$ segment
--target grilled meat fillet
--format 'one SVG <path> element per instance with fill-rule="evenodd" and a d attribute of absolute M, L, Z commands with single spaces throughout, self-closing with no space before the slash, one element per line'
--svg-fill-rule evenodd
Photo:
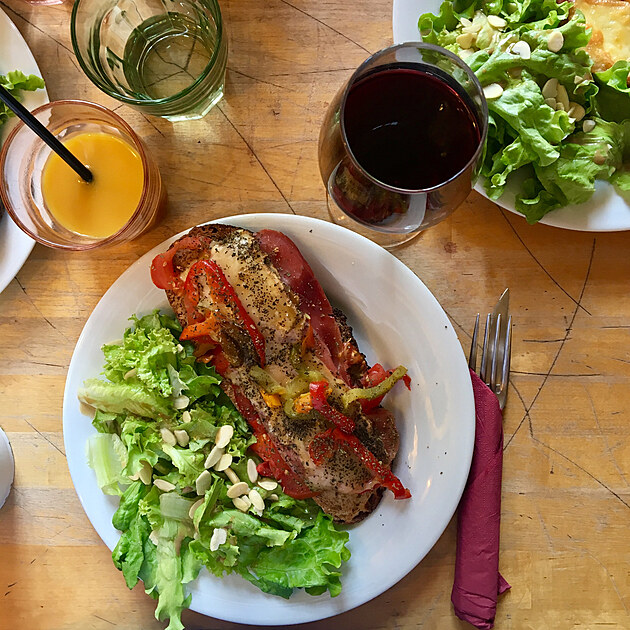
<path fill-rule="evenodd" d="M 328 382 L 327 394 L 330 405 L 351 418 L 354 428 L 351 439 L 358 440 L 382 466 L 389 469 L 398 449 L 398 434 L 392 414 L 380 406 L 365 413 L 357 400 L 345 409 L 340 402 L 344 393 L 364 382 L 369 368 L 342 313 L 332 309 L 312 271 L 293 243 L 281 233 L 264 230 L 257 233 L 227 225 L 208 225 L 193 229 L 153 263 L 165 266 L 173 276 L 166 294 L 186 334 L 194 335 L 199 359 L 211 362 L 224 377 L 223 388 L 252 426 L 257 437 L 283 466 L 279 479 L 287 493 L 296 496 L 310 496 L 339 522 L 351 523 L 361 519 L 375 508 L 382 494 L 381 479 L 355 448 L 334 448 L 319 465 L 314 462 L 310 447 L 316 438 L 332 431 L 330 418 L 312 410 L 297 412 L 288 396 L 300 383 L 315 380 Z"/>

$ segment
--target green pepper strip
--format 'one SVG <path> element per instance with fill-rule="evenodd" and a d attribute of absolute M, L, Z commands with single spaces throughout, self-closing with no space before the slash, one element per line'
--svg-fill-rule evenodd
<path fill-rule="evenodd" d="M 404 366 L 399 366 L 386 378 L 380 384 L 367 388 L 356 388 L 346 391 L 342 396 L 342 404 L 347 408 L 353 402 L 360 399 L 367 400 L 371 400 L 383 396 L 390 391 L 397 381 L 405 377 L 407 370 Z"/>

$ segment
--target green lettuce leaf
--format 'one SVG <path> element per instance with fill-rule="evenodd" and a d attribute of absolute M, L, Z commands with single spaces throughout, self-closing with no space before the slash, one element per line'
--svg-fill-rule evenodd
<path fill-rule="evenodd" d="M 630 60 L 618 60 L 613 66 L 606 70 L 595 74 L 598 81 L 618 91 L 626 94 L 630 94 L 630 86 L 628 83 L 630 75 Z"/>
<path fill-rule="evenodd" d="M 135 382 L 114 383 L 95 378 L 85 380 L 78 392 L 78 397 L 80 401 L 103 411 L 116 414 L 128 413 L 151 418 L 167 417 L 173 413 L 172 402 L 146 389 L 142 384 Z"/>
<path fill-rule="evenodd" d="M 89 438 L 87 444 L 87 459 L 90 466 L 95 472 L 98 485 L 105 494 L 112 495 L 122 495 L 119 484 L 129 482 L 123 474 L 123 470 L 127 463 L 127 452 L 119 436 L 111 433 L 97 433 Z"/>
<path fill-rule="evenodd" d="M 44 80 L 35 75 L 24 75 L 20 70 L 15 70 L 7 73 L 6 75 L 0 75 L 0 84 L 12 94 L 17 100 L 21 100 L 21 91 L 33 91 L 44 88 Z M 4 104 L 0 102 L 0 126 L 15 114 Z"/>
<path fill-rule="evenodd" d="M 319 593 L 328 590 L 333 598 L 341 592 L 340 571 L 341 564 L 349 559 L 351 553 L 345 546 L 350 536 L 345 532 L 336 530 L 331 518 L 320 512 L 313 526 L 307 529 L 297 537 L 280 546 L 262 549 L 257 555 L 255 560 L 245 568 L 239 566 L 239 573 L 265 592 L 288 597 L 294 588 L 301 587 Z"/>
<path fill-rule="evenodd" d="M 544 166 L 535 165 L 535 171 L 539 182 L 538 186 L 530 184 L 528 190 L 529 196 L 522 195 L 517 198 L 517 209 L 524 214 L 529 222 L 534 222 L 550 207 L 558 207 L 570 204 L 579 204 L 589 199 L 594 192 L 596 179 L 609 179 L 622 163 L 622 149 L 624 142 L 623 126 L 596 118 L 596 127 L 591 131 L 574 133 L 562 146 L 559 158 L 551 164 Z"/>

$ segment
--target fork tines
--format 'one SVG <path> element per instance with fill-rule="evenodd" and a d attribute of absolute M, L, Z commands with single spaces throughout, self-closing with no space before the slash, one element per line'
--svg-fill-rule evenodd
<path fill-rule="evenodd" d="M 484 336 L 479 376 L 497 396 L 502 410 L 505 404 L 509 379 L 512 329 L 512 317 L 508 316 L 507 325 L 503 323 L 501 313 L 493 317 L 491 313 L 487 315 Z M 471 370 L 476 370 L 477 354 L 477 345 L 479 326 L 479 314 L 477 314 L 473 331 L 468 363 Z"/>

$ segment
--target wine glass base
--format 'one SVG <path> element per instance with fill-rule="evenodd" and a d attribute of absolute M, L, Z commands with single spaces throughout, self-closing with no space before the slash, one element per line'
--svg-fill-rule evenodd
<path fill-rule="evenodd" d="M 342 211 L 331 198 L 329 194 L 326 195 L 329 215 L 334 223 L 351 230 L 365 237 L 388 250 L 394 249 L 418 237 L 422 233 L 422 229 L 408 232 L 386 232 L 370 228 L 352 218 Z"/>

